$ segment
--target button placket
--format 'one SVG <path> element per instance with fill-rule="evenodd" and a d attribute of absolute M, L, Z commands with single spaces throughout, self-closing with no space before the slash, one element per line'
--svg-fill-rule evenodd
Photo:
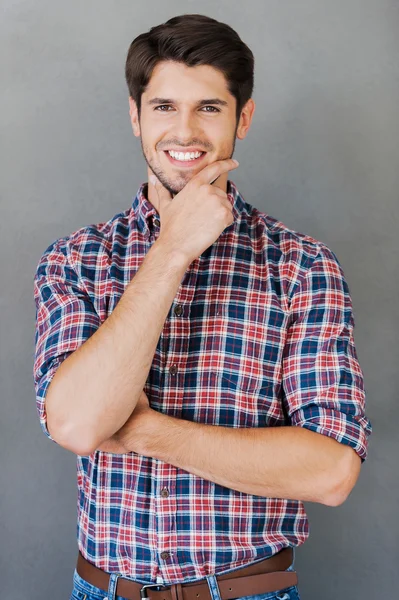
<path fill-rule="evenodd" d="M 156 500 L 156 514 L 158 549 L 160 560 L 165 561 L 165 568 L 169 563 L 169 561 L 177 551 L 176 512 L 177 509 L 175 491 L 176 487 L 175 483 L 176 479 L 176 467 L 170 464 L 159 461 L 157 473 L 157 479 L 159 483 L 157 487 Z"/>

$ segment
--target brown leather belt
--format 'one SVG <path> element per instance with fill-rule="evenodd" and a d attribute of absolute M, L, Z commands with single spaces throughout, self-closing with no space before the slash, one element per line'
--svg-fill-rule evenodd
<path fill-rule="evenodd" d="M 285 571 L 293 563 L 293 548 L 285 548 L 276 554 L 262 561 L 238 569 L 232 572 L 216 576 L 222 600 L 229 600 L 245 596 L 276 591 L 296 585 L 298 581 L 296 571 Z M 159 584 L 144 585 L 119 576 L 117 583 L 116 595 L 125 597 L 130 600 L 140 600 L 147 597 L 151 600 L 211 600 L 208 582 L 204 579 L 193 582 L 163 586 Z M 76 569 L 79 575 L 89 583 L 103 590 L 105 596 L 108 590 L 109 574 L 90 563 L 79 552 Z"/>

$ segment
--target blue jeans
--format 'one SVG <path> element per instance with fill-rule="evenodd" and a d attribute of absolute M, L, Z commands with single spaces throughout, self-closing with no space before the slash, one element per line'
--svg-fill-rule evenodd
<path fill-rule="evenodd" d="M 123 597 L 115 594 L 118 576 L 115 574 L 110 574 L 109 587 L 107 593 L 100 588 L 94 586 L 80 577 L 75 568 L 73 579 L 73 590 L 69 600 L 127 600 Z M 300 600 L 299 592 L 297 586 L 293 586 L 283 590 L 242 597 L 234 600 Z M 215 575 L 211 575 L 206 577 L 210 591 L 211 600 L 221 600 L 217 581 Z M 293 562 L 287 571 L 293 571 L 295 558 Z"/>

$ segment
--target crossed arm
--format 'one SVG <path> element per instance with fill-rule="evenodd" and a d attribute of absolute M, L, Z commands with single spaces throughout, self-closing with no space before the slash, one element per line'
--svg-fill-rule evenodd
<path fill-rule="evenodd" d="M 49 365 L 58 370 L 48 390 L 46 405 L 52 438 L 78 454 L 96 449 L 113 453 L 134 452 L 156 458 L 221 485 L 255 495 L 311 501 L 336 506 L 344 501 L 357 481 L 361 464 L 359 456 L 349 444 L 359 438 L 359 426 L 371 433 L 364 414 L 364 395 L 361 372 L 354 348 L 352 306 L 348 289 L 336 258 L 327 247 L 319 246 L 317 255 L 295 288 L 290 302 L 291 322 L 283 351 L 282 382 L 291 414 L 297 414 L 303 405 L 313 405 L 317 421 L 319 408 L 325 414 L 321 418 L 328 428 L 335 410 L 340 414 L 342 400 L 343 422 L 348 417 L 349 428 L 344 443 L 293 422 L 293 426 L 244 429 L 197 423 L 171 417 L 151 409 L 144 391 L 137 404 L 133 402 L 144 386 L 164 323 L 187 267 L 186 262 L 157 241 L 151 248 L 111 315 L 101 324 L 91 300 L 69 260 L 69 250 L 61 244 L 53 244 L 42 257 L 35 279 L 35 297 L 38 309 L 36 358 L 34 371 L 39 412 L 44 429 L 47 424 L 44 397 L 51 373 Z M 338 426 L 339 439 L 345 439 Z"/>
<path fill-rule="evenodd" d="M 172 417 L 149 408 L 147 396 L 143 393 L 140 401 L 126 424 L 113 436 L 101 444 L 98 450 L 114 453 L 135 452 L 161 460 L 208 480 L 232 489 L 266 497 L 288 498 L 316 502 L 336 507 L 344 502 L 358 479 L 361 463 L 359 456 L 350 446 L 342 444 L 331 438 L 301 427 L 245 428 L 239 429 L 198 423 Z"/>

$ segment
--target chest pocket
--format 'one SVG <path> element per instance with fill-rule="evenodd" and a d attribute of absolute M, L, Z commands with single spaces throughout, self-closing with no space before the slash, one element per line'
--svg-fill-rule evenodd
<path fill-rule="evenodd" d="M 269 302 L 231 302 L 210 301 L 198 307 L 198 313 L 192 305 L 191 320 L 191 367 L 203 374 L 203 386 L 204 410 L 209 422 L 220 425 L 239 427 L 256 427 L 268 425 L 271 419 L 280 419 L 280 413 L 278 397 L 278 382 L 281 375 L 281 351 L 284 332 L 283 315 Z"/>
<path fill-rule="evenodd" d="M 218 376 L 223 386 L 251 392 L 257 392 L 274 384 L 279 365 L 281 348 L 277 336 L 281 335 L 281 329 L 271 328 L 269 322 L 271 314 L 270 307 L 258 306 L 249 307 L 242 303 L 238 304 L 230 303 L 220 304 L 212 310 L 209 319 L 210 327 L 212 331 L 211 346 L 213 372 Z"/>

